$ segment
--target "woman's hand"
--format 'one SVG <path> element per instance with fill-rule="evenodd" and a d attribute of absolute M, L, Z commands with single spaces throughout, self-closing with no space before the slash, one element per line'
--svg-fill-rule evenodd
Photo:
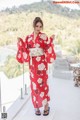
<path fill-rule="evenodd" d="M 55 35 L 54 34 L 50 37 L 53 39 L 55 39 Z"/>
<path fill-rule="evenodd" d="M 20 40 L 22 39 L 19 37 L 17 37 L 18 42 Z"/>

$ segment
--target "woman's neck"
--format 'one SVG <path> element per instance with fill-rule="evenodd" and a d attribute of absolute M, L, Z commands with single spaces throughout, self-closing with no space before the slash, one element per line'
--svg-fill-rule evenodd
<path fill-rule="evenodd" d="M 34 35 L 36 36 L 40 33 L 38 33 L 34 31 Z"/>

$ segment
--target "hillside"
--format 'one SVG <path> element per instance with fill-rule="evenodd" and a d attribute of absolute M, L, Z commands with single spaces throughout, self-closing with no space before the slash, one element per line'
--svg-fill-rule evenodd
<path fill-rule="evenodd" d="M 76 11 L 71 11 L 67 8 L 64 8 L 64 9 L 60 6 L 53 5 L 51 8 L 50 3 L 46 2 L 48 3 L 41 4 L 37 3 L 29 5 L 25 5 L 21 6 L 18 8 L 13 7 L 12 9 L 8 9 L 8 8 L 4 11 L 0 12 L 0 46 L 3 46 L 11 44 L 17 44 L 17 37 L 23 37 L 21 38 L 25 39 L 26 35 L 31 34 L 29 33 L 33 32 L 32 24 L 33 20 L 36 16 L 40 16 L 42 19 L 44 23 L 44 27 L 43 32 L 44 32 L 49 36 L 53 34 L 55 34 L 56 35 L 54 43 L 60 45 L 61 45 L 62 50 L 69 52 L 71 52 L 76 55 L 77 55 L 80 60 L 80 16 L 80 12 L 75 10 Z M 4 67 L 0 67 L 1 72 L 3 70 L 7 76 L 11 78 L 19 75 L 22 74 L 22 66 L 16 62 L 15 56 L 13 57 L 9 57 L 6 62 Z M 28 68 L 25 69 L 28 70 Z M 11 64 L 14 63 L 16 64 Z M 14 65 L 14 69 L 13 67 Z"/>
<path fill-rule="evenodd" d="M 80 16 L 80 10 L 70 10 L 69 8 L 65 7 L 65 8 L 60 5 L 56 4 L 53 4 L 53 2 L 47 1 L 45 2 L 39 2 L 33 3 L 29 5 L 25 4 L 26 5 L 22 5 L 17 8 L 18 7 L 13 6 L 11 9 L 7 8 L 1 12 L 6 12 L 11 14 L 14 13 L 18 13 L 26 11 L 30 12 L 34 12 L 32 11 L 36 12 L 40 12 L 44 10 L 47 12 L 51 13 L 65 16 L 73 18 L 79 18 Z"/>
<path fill-rule="evenodd" d="M 47 32 L 45 33 L 49 36 L 53 34 L 57 35 L 56 36 L 55 43 L 60 44 L 64 48 L 66 49 L 74 46 L 75 45 L 75 41 L 79 41 L 80 39 L 80 15 L 79 17 L 80 12 L 75 10 L 70 11 L 68 8 L 64 8 L 58 5 L 51 5 L 51 3 L 49 2 L 44 2 L 43 4 L 41 3 L 36 3 L 29 5 L 18 6 L 20 7 L 18 8 L 13 7 L 15 8 L 10 9 L 0 12 L 0 46 L 11 44 L 16 44 L 17 42 L 17 37 L 23 37 L 21 38 L 25 39 L 26 35 L 31 33 L 33 31 L 32 24 L 33 20 L 36 16 L 40 16 L 43 20 L 44 24 L 44 27 L 43 32 Z M 73 18 L 71 16 L 71 15 L 75 17 Z M 69 14 L 70 13 L 70 16 L 70 17 L 68 16 Z M 69 12 L 71 12 L 74 14 L 72 14 Z M 77 15 L 78 17 L 77 19 L 76 17 Z M 64 16 L 63 14 L 64 12 Z"/>

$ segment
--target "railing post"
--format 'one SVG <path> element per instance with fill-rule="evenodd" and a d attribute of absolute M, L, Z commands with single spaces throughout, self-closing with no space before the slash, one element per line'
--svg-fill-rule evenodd
<path fill-rule="evenodd" d="M 5 114 L 6 111 L 6 107 L 4 105 L 3 107 L 3 111 Z"/>
<path fill-rule="evenodd" d="M 23 93 L 25 88 L 24 87 L 25 87 L 24 84 L 24 62 L 23 64 Z"/>
<path fill-rule="evenodd" d="M 21 87 L 21 99 L 23 99 L 23 89 Z"/>
<path fill-rule="evenodd" d="M 27 92 L 27 84 L 25 84 L 25 95 L 29 94 Z"/>
<path fill-rule="evenodd" d="M 1 114 L 1 119 L 6 120 L 7 118 L 6 108 L 7 107 L 3 106 L 3 110 Z"/>

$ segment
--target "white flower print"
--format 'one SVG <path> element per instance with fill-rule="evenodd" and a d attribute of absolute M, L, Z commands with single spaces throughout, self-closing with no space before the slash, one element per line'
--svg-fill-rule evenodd
<path fill-rule="evenodd" d="M 44 62 L 46 60 L 43 59 L 42 61 Z"/>
<path fill-rule="evenodd" d="M 38 63 L 41 59 L 41 57 L 36 57 L 36 61 L 38 61 Z"/>
<path fill-rule="evenodd" d="M 38 104 L 38 101 L 35 102 Z"/>
<path fill-rule="evenodd" d="M 21 54 L 18 54 L 18 58 L 20 59 L 21 58 Z"/>
<path fill-rule="evenodd" d="M 36 101 L 36 97 L 34 95 L 33 97 L 34 103 Z"/>
<path fill-rule="evenodd" d="M 25 48 L 27 48 L 27 44 L 26 43 Z"/>
<path fill-rule="evenodd" d="M 50 39 L 48 39 L 47 44 L 50 44 Z"/>
<path fill-rule="evenodd" d="M 29 43 L 32 39 L 32 37 L 29 37 L 28 40 Z"/>
<path fill-rule="evenodd" d="M 40 38 L 44 40 L 48 39 L 47 38 L 46 33 L 45 35 L 44 33 L 40 35 Z"/>
<path fill-rule="evenodd" d="M 20 40 L 19 45 L 22 46 L 22 42 Z"/>
<path fill-rule="evenodd" d="M 45 90 L 47 90 L 47 87 L 45 87 Z"/>
<path fill-rule="evenodd" d="M 54 58 L 50 58 L 50 62 L 53 62 L 54 60 Z"/>
<path fill-rule="evenodd" d="M 36 84 L 33 82 L 32 81 L 33 86 L 33 90 L 36 90 Z"/>
<path fill-rule="evenodd" d="M 39 47 L 41 45 L 37 43 L 36 45 L 35 43 L 35 47 Z"/>
<path fill-rule="evenodd" d="M 42 87 L 42 85 L 39 86 Z"/>
<path fill-rule="evenodd" d="M 27 55 L 26 52 L 23 52 L 23 55 L 24 59 L 27 59 Z"/>
<path fill-rule="evenodd" d="M 48 53 L 52 53 L 52 48 L 51 47 L 48 49 Z"/>
<path fill-rule="evenodd" d="M 47 103 L 47 99 L 45 98 L 42 102 L 42 103 L 44 107 Z"/>
<path fill-rule="evenodd" d="M 39 83 L 42 83 L 42 78 L 40 78 L 36 81 Z"/>
<path fill-rule="evenodd" d="M 45 66 L 44 63 L 42 63 L 38 65 L 38 70 L 44 70 Z"/>
<path fill-rule="evenodd" d="M 43 97 L 44 96 L 44 92 L 41 92 L 40 95 L 40 97 Z"/>
<path fill-rule="evenodd" d="M 40 75 L 43 76 L 43 74 Z"/>

